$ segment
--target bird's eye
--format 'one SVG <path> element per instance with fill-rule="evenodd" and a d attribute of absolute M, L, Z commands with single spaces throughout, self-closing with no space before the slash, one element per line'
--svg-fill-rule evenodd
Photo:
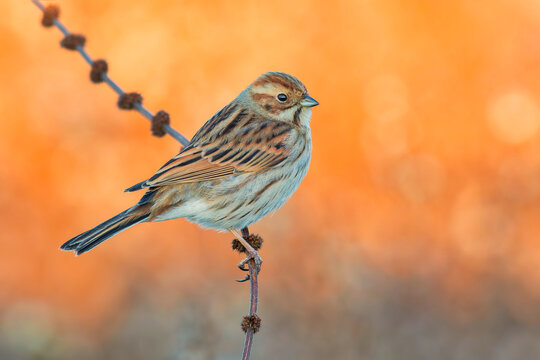
<path fill-rule="evenodd" d="M 281 102 L 285 102 L 287 99 L 287 95 L 283 93 L 281 93 L 277 95 L 277 99 Z"/>

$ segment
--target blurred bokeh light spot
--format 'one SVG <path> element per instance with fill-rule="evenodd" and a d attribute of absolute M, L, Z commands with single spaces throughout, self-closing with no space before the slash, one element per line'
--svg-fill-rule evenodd
<path fill-rule="evenodd" d="M 491 257 L 503 253 L 507 248 L 507 240 L 511 238 L 515 230 L 514 223 L 510 217 L 506 214 L 504 209 L 494 201 L 490 201 L 484 197 L 484 190 L 475 185 L 470 185 L 462 190 L 455 201 L 454 208 L 451 220 L 451 232 L 455 239 L 455 243 L 463 255 L 481 259 Z"/>
<path fill-rule="evenodd" d="M 415 202 L 419 202 L 427 200 L 439 193 L 443 189 L 445 180 L 445 173 L 444 168 L 438 159 L 432 156 L 425 154 L 414 155 L 399 162 L 395 168 L 394 173 L 396 185 L 400 192 L 404 196 L 410 201 Z"/>
<path fill-rule="evenodd" d="M 540 126 L 540 113 L 537 101 L 526 91 L 518 90 L 502 94 L 495 98 L 488 104 L 487 115 L 488 122 L 491 129 L 495 136 L 501 141 L 512 144 L 520 144 L 533 138 L 537 133 Z"/>
<path fill-rule="evenodd" d="M 368 152 L 370 149 L 390 156 L 396 156 L 404 153 L 408 149 L 407 132 L 404 117 L 409 110 L 409 104 L 406 86 L 401 79 L 393 75 L 387 74 L 372 78 L 367 84 L 364 91 L 364 105 L 367 116 L 367 128 L 365 134 L 370 140 L 366 145 Z M 375 144 L 371 144 L 372 140 Z"/>

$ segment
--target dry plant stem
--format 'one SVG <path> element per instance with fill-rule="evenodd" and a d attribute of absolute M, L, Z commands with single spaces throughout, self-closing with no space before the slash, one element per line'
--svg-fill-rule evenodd
<path fill-rule="evenodd" d="M 172 137 L 179 142 L 185 147 L 189 142 L 184 136 L 170 126 L 171 125 L 164 124 L 162 129 Z M 102 76 L 104 82 L 108 84 L 110 88 L 114 90 L 119 96 L 125 93 L 106 73 L 103 73 Z M 135 109 L 150 121 L 153 119 L 153 114 L 145 108 L 139 103 L 135 103 Z M 76 50 L 77 50 L 88 64 L 92 67 L 93 60 L 82 46 L 77 46 Z M 67 29 L 58 19 L 54 19 L 54 25 L 61 31 L 64 36 L 70 36 L 70 33 Z M 44 11 L 45 7 L 39 0 L 30 0 L 42 11 Z"/>
<path fill-rule="evenodd" d="M 249 316 L 256 315 L 257 311 L 258 303 L 258 273 L 255 262 L 252 258 L 248 263 L 249 268 L 250 286 L 250 301 Z M 244 346 L 242 354 L 242 360 L 247 360 L 250 358 L 251 350 L 253 343 L 254 329 L 249 329 L 246 333 L 245 337 Z M 249 234 L 248 228 L 242 229 L 242 235 L 246 238 Z"/>
<path fill-rule="evenodd" d="M 250 307 L 249 314 L 250 316 L 255 315 L 257 311 L 258 301 L 258 275 L 256 269 L 255 263 L 252 258 L 249 262 L 250 288 Z M 254 330 L 251 329 L 246 332 L 245 337 L 244 346 L 242 354 L 242 360 L 247 360 L 250 358 L 251 350 L 253 343 Z"/>

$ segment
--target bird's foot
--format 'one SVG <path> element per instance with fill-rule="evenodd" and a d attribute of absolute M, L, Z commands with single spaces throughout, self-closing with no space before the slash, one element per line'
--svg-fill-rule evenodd
<path fill-rule="evenodd" d="M 252 265 L 256 275 L 261 271 L 262 260 L 257 251 L 262 245 L 263 239 L 259 236 L 251 233 L 251 236 L 247 227 L 241 230 L 242 234 L 241 234 L 236 230 L 232 228 L 228 229 L 235 237 L 232 243 L 232 248 L 241 253 L 245 253 L 247 256 L 238 264 L 238 268 L 243 271 L 249 271 Z M 248 273 L 243 280 L 236 280 L 239 282 L 244 282 L 250 280 L 250 276 Z"/>
<path fill-rule="evenodd" d="M 255 267 L 254 271 L 258 274 L 260 272 L 263 260 L 262 259 L 258 253 L 258 252 L 252 249 L 248 249 L 246 252 L 246 256 L 243 260 L 238 263 L 238 268 L 243 271 L 249 271 L 249 268 L 245 266 L 250 264 L 247 264 L 252 260 Z M 251 275 L 247 274 L 243 280 L 236 280 L 239 282 L 244 282 L 249 280 Z"/>

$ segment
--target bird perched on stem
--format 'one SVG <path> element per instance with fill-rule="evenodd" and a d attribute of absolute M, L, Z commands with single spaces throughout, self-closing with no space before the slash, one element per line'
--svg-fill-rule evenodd
<path fill-rule="evenodd" d="M 200 128 L 191 141 L 181 152 L 166 163 L 150 178 L 127 189 L 128 192 L 147 189 L 146 193 L 136 205 L 68 241 L 60 247 L 64 250 L 72 250 L 78 254 L 86 252 L 118 233 L 138 223 L 184 218 L 205 228 L 230 231 L 245 246 L 247 256 L 237 265 L 243 269 L 248 260 L 253 259 L 259 269 L 262 261 L 258 254 L 241 235 L 239 231 L 280 208 L 296 190 L 308 171 L 312 147 L 310 129 L 311 107 L 318 105 L 317 101 L 310 97 L 305 86 L 293 76 L 278 72 L 269 72 L 260 76 L 235 99 L 216 114 Z"/>

